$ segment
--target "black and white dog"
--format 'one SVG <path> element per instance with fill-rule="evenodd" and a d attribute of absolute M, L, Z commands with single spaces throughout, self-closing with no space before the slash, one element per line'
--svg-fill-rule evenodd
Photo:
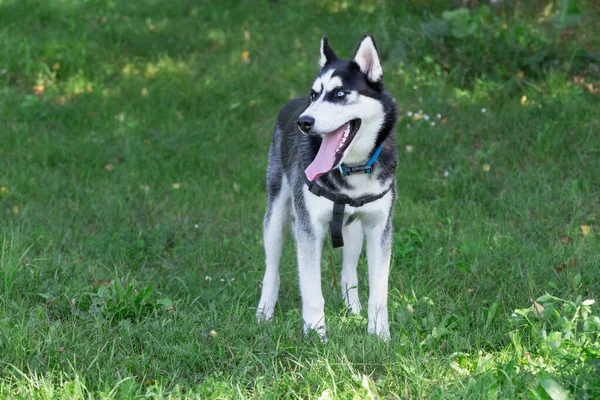
<path fill-rule="evenodd" d="M 357 314 L 362 310 L 358 294 L 357 264 L 366 236 L 369 280 L 368 331 L 385 339 L 389 338 L 387 298 L 392 239 L 392 216 L 396 194 L 397 151 L 394 127 L 397 116 L 395 101 L 382 85 L 383 71 L 373 36 L 364 35 L 351 62 L 339 59 L 330 47 L 326 36 L 321 41 L 319 64 L 321 68 L 311 87 L 310 94 L 290 101 L 281 111 L 277 121 L 270 150 L 267 177 L 268 199 L 264 224 L 264 243 L 266 255 L 266 269 L 257 315 L 259 321 L 272 319 L 280 285 L 279 266 L 286 226 L 292 221 L 296 240 L 304 326 L 304 333 L 313 328 L 326 341 L 326 330 L 321 280 L 321 257 L 323 242 L 330 226 L 333 247 L 343 247 L 342 294 L 351 313 Z"/>

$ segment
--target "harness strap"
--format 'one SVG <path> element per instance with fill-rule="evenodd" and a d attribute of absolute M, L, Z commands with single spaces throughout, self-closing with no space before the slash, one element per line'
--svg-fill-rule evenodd
<path fill-rule="evenodd" d="M 338 167 L 343 176 L 347 176 L 354 173 L 363 172 L 367 174 L 372 173 L 372 167 L 375 162 L 379 156 L 382 150 L 383 144 L 380 144 L 371 158 L 367 162 L 365 165 L 359 166 L 347 166 L 341 165 Z"/>
<path fill-rule="evenodd" d="M 377 200 L 383 197 L 391 188 L 391 186 L 383 192 L 377 195 L 369 195 L 360 197 L 356 199 L 352 199 L 346 195 L 342 194 L 335 194 L 326 190 L 315 182 L 310 181 L 305 176 L 305 180 L 309 191 L 317 196 L 326 198 L 333 202 L 333 209 L 332 220 L 330 224 L 332 244 L 333 248 L 343 247 L 344 245 L 342 230 L 343 226 L 343 218 L 346 204 L 354 207 L 360 207 L 366 204 Z"/>

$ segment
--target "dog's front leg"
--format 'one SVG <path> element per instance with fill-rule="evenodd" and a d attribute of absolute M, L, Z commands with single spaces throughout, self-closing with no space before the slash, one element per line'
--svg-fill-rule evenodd
<path fill-rule="evenodd" d="M 324 234 L 323 230 L 307 229 L 298 228 L 296 233 L 299 275 L 299 279 L 302 301 L 302 312 L 304 324 L 304 333 L 305 335 L 312 329 L 318 333 L 322 341 L 326 341 L 326 330 L 324 310 L 324 300 L 321 287 L 321 258 Z"/>
<path fill-rule="evenodd" d="M 364 238 L 362 223 L 358 220 L 345 225 L 343 229 L 343 234 L 345 245 L 343 248 L 343 264 L 341 278 L 341 285 L 342 293 L 345 303 L 351 314 L 359 314 L 361 310 L 361 304 L 359 299 L 357 269 L 359 258 L 362 250 Z"/>
<path fill-rule="evenodd" d="M 388 309 L 387 305 L 389 269 L 391 256 L 392 233 L 391 214 L 385 218 L 388 218 L 370 227 L 365 227 L 365 234 L 367 241 L 367 255 L 368 261 L 369 283 L 368 318 L 368 332 L 373 333 L 385 340 L 389 339 Z"/>

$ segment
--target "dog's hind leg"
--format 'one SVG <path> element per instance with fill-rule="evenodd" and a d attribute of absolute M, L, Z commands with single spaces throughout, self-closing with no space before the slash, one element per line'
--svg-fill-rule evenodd
<path fill-rule="evenodd" d="M 273 316 L 274 308 L 278 298 L 280 282 L 279 266 L 286 230 L 290 220 L 291 212 L 291 192 L 290 187 L 282 171 L 274 171 L 270 165 L 267 186 L 268 184 L 268 200 L 267 207 L 264 219 L 264 228 L 263 237 L 266 259 L 266 269 L 262 284 L 262 295 L 258 306 L 256 315 L 259 321 L 270 320 Z"/>
<path fill-rule="evenodd" d="M 361 221 L 357 220 L 343 227 L 343 234 L 345 245 L 343 248 L 343 264 L 341 278 L 341 285 L 342 295 L 346 305 L 352 314 L 359 314 L 361 310 L 361 306 L 358 293 L 358 285 L 357 270 L 358 262 L 362 249 L 364 238 Z"/>

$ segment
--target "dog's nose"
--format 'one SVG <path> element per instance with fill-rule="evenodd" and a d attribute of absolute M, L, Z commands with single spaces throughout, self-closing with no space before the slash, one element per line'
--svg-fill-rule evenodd
<path fill-rule="evenodd" d="M 312 128 L 314 124 L 315 120 L 313 117 L 307 116 L 301 116 L 297 121 L 297 123 L 299 127 L 303 132 L 308 133 Z"/>

